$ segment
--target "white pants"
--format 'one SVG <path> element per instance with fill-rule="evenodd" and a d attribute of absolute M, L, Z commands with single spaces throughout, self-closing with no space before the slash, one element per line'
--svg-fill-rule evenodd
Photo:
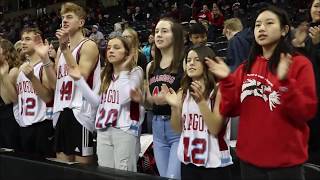
<path fill-rule="evenodd" d="M 138 155 L 140 148 L 140 144 L 139 137 L 129 134 L 117 128 L 110 127 L 104 131 L 97 131 L 97 150 L 98 162 L 99 166 L 107 167 L 136 172 L 137 170 L 137 165 Z"/>

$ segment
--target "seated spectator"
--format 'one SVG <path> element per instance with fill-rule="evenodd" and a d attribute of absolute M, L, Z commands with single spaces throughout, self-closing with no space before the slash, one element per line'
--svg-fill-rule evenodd
<path fill-rule="evenodd" d="M 200 22 L 200 18 L 202 20 L 208 20 L 206 21 L 211 22 L 212 20 L 212 15 L 207 5 L 205 4 L 204 3 L 202 10 L 201 9 L 200 13 L 198 13 L 197 17 Z"/>
<path fill-rule="evenodd" d="M 89 35 L 89 39 L 92 39 L 98 46 L 100 53 L 101 57 L 102 56 L 104 55 L 104 51 L 106 47 L 106 43 L 105 38 L 103 34 L 103 33 L 98 30 L 98 26 L 97 25 L 93 25 L 92 28 L 92 32 L 90 36 Z"/>
<path fill-rule="evenodd" d="M 148 39 L 148 43 L 143 47 L 142 51 L 143 53 L 146 57 L 148 63 L 150 62 L 151 58 L 151 47 L 154 42 L 154 35 L 152 34 L 150 34 Z"/>
<path fill-rule="evenodd" d="M 196 24 L 192 24 L 189 31 L 189 39 L 192 43 L 194 45 L 198 45 L 202 44 L 205 45 L 207 41 L 207 30 L 203 24 L 199 23 L 194 23 Z"/>
<path fill-rule="evenodd" d="M 219 28 L 223 27 L 224 19 L 224 17 L 220 9 L 216 3 L 213 3 L 212 12 L 212 17 L 211 24 L 216 27 Z"/>

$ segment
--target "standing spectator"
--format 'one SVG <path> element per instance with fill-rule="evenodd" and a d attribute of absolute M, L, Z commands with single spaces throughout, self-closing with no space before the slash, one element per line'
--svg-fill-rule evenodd
<path fill-rule="evenodd" d="M 134 29 L 130 28 L 126 28 L 122 34 L 123 37 L 127 39 L 131 47 L 131 52 L 134 60 L 137 65 L 142 68 L 144 73 L 144 78 L 145 76 L 146 68 L 147 64 L 147 60 L 145 55 L 143 54 L 139 48 L 140 46 L 139 37 L 138 39 L 138 34 Z"/>
<path fill-rule="evenodd" d="M 247 63 L 240 65 L 233 74 L 230 74 L 230 70 L 222 59 L 217 61 L 209 60 L 207 61 L 210 71 L 216 75 L 220 80 L 221 99 L 220 110 L 221 114 L 227 117 L 239 115 L 240 117 L 236 152 L 240 160 L 241 174 L 243 180 L 264 179 L 264 180 L 283 179 L 305 180 L 303 164 L 308 159 L 308 142 L 309 132 L 308 121 L 313 118 L 317 110 L 317 100 L 314 74 L 312 64 L 305 56 L 295 53 L 291 45 L 290 28 L 290 22 L 288 16 L 285 11 L 272 6 L 260 10 L 255 21 L 254 35 L 255 39 Z"/>
<path fill-rule="evenodd" d="M 178 149 L 178 157 L 181 162 L 181 175 L 183 180 L 192 180 L 196 179 L 203 180 L 209 177 L 214 177 L 214 179 L 231 179 L 231 165 L 232 163 L 229 145 L 230 139 L 230 123 L 219 113 L 219 106 L 221 97 L 217 87 L 215 78 L 212 74 L 208 72 L 208 68 L 205 63 L 205 57 L 214 58 L 215 55 L 212 50 L 204 45 L 198 45 L 191 48 L 186 57 L 186 73 L 183 78 L 181 85 L 181 89 L 176 93 L 173 89 L 168 89 L 165 97 L 172 110 L 171 119 L 173 128 L 178 132 L 182 131 Z"/>
<path fill-rule="evenodd" d="M 224 24 L 223 34 L 225 35 L 229 42 L 228 43 L 227 58 L 226 62 L 231 70 L 232 71 L 234 71 L 243 61 L 247 60 L 249 53 L 251 45 L 251 43 L 253 40 L 253 33 L 251 29 L 252 28 L 249 28 L 243 29 L 242 23 L 241 23 L 240 19 L 236 18 L 232 18 L 225 21 Z"/>
<path fill-rule="evenodd" d="M 56 35 L 59 41 L 59 55 L 55 62 L 56 67 L 56 74 L 53 66 L 46 67 L 45 69 L 51 84 L 50 84 L 55 90 L 54 109 L 54 113 L 58 113 L 58 120 L 55 133 L 55 149 L 58 160 L 71 161 L 76 161 L 87 165 L 93 161 L 93 137 L 95 110 L 86 99 L 83 98 L 82 93 L 77 87 L 74 81 L 68 74 L 68 67 L 72 67 L 79 66 L 81 74 L 87 82 L 90 87 L 94 89 L 99 87 L 100 69 L 99 62 L 98 64 L 99 51 L 96 43 L 84 37 L 82 30 L 85 23 L 85 18 L 86 14 L 83 8 L 76 4 L 68 2 L 63 4 L 61 8 L 62 24 L 62 28 L 57 30 Z"/>
<path fill-rule="evenodd" d="M 319 64 L 320 56 L 320 0 L 312 0 L 309 6 L 310 10 L 310 18 L 309 23 L 303 23 L 296 29 L 295 38 L 293 41 L 294 46 L 298 48 L 304 54 L 309 57 L 313 65 L 316 79 L 317 89 L 318 102 L 320 102 L 320 62 Z M 318 110 L 317 114 L 315 118 L 309 122 L 310 131 L 309 148 L 309 152 L 310 160 L 314 163 L 320 163 L 320 154 L 319 156 L 320 148 L 320 143 L 319 139 L 320 135 L 320 107 L 318 103 Z"/>
<path fill-rule="evenodd" d="M 5 39 L 1 39 L 0 42 L 0 102 L 0 147 L 5 148 L 10 148 L 20 152 L 21 148 L 20 143 L 19 126 L 14 116 L 13 111 L 13 103 L 17 101 L 16 90 L 14 84 L 14 74 L 19 71 L 18 69 L 21 64 L 19 52 L 16 50 L 11 42 Z"/>
<path fill-rule="evenodd" d="M 181 133 L 176 133 L 172 128 L 170 119 L 171 111 L 170 107 L 167 103 L 161 88 L 163 84 L 165 84 L 176 91 L 180 88 L 180 83 L 183 73 L 183 67 L 182 63 L 184 52 L 183 30 L 182 26 L 171 19 L 161 19 L 157 24 L 155 30 L 155 41 L 156 47 L 154 60 L 147 65 L 147 78 L 148 82 L 147 99 L 149 103 L 153 106 L 152 109 L 154 115 L 152 122 L 154 150 L 157 167 L 161 176 L 171 178 L 180 179 L 180 163 L 177 157 L 177 150 Z"/>

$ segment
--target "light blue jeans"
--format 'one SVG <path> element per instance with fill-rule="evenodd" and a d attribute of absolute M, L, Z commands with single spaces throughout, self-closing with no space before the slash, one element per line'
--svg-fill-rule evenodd
<path fill-rule="evenodd" d="M 177 156 L 177 151 L 180 138 L 180 133 L 176 133 L 172 128 L 170 124 L 170 116 L 156 115 L 153 116 L 152 125 L 153 134 L 154 152 L 157 167 L 161 176 L 169 178 L 177 179 L 181 179 L 181 163 Z"/>

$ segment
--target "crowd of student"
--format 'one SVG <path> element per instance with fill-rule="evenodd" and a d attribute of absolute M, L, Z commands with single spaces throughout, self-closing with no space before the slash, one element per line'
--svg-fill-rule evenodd
<path fill-rule="evenodd" d="M 137 163 L 140 150 L 140 137 L 146 108 L 153 112 L 152 125 L 154 156 L 160 176 L 176 179 L 206 179 L 210 177 L 220 179 L 231 179 L 231 168 L 233 161 L 230 152 L 230 121 L 237 115 L 240 119 L 236 149 L 240 164 L 242 179 L 305 179 L 304 175 L 303 164 L 308 161 L 320 163 L 319 118 L 319 97 L 320 73 L 318 65 L 320 36 L 320 0 L 313 0 L 310 4 L 310 19 L 293 30 L 288 16 L 285 11 L 274 6 L 265 6 L 258 11 L 252 28 L 244 28 L 239 18 L 223 19 L 222 32 L 229 42 L 226 57 L 219 57 L 207 44 L 209 24 L 214 24 L 215 14 L 208 21 L 203 19 L 204 11 L 189 28 L 187 36 L 182 25 L 169 17 L 163 17 L 157 22 L 146 46 L 140 51 L 138 33 L 129 27 L 110 36 L 107 42 L 105 51 L 100 49 L 96 41 L 86 37 L 82 29 L 85 25 L 86 13 L 81 6 L 68 2 L 61 6 L 61 28 L 57 29 L 55 35 L 58 40 L 48 42 L 37 28 L 24 28 L 21 33 L 21 40 L 14 45 L 6 39 L 0 39 L 0 146 L 25 153 L 34 154 L 44 157 L 54 157 L 60 160 L 92 164 L 96 163 L 95 154 L 99 166 L 108 167 L 130 171 L 137 171 Z M 212 9 L 220 16 L 215 3 Z M 104 63 L 100 62 L 100 55 L 104 55 Z M 96 133 L 96 151 L 93 141 Z"/>

